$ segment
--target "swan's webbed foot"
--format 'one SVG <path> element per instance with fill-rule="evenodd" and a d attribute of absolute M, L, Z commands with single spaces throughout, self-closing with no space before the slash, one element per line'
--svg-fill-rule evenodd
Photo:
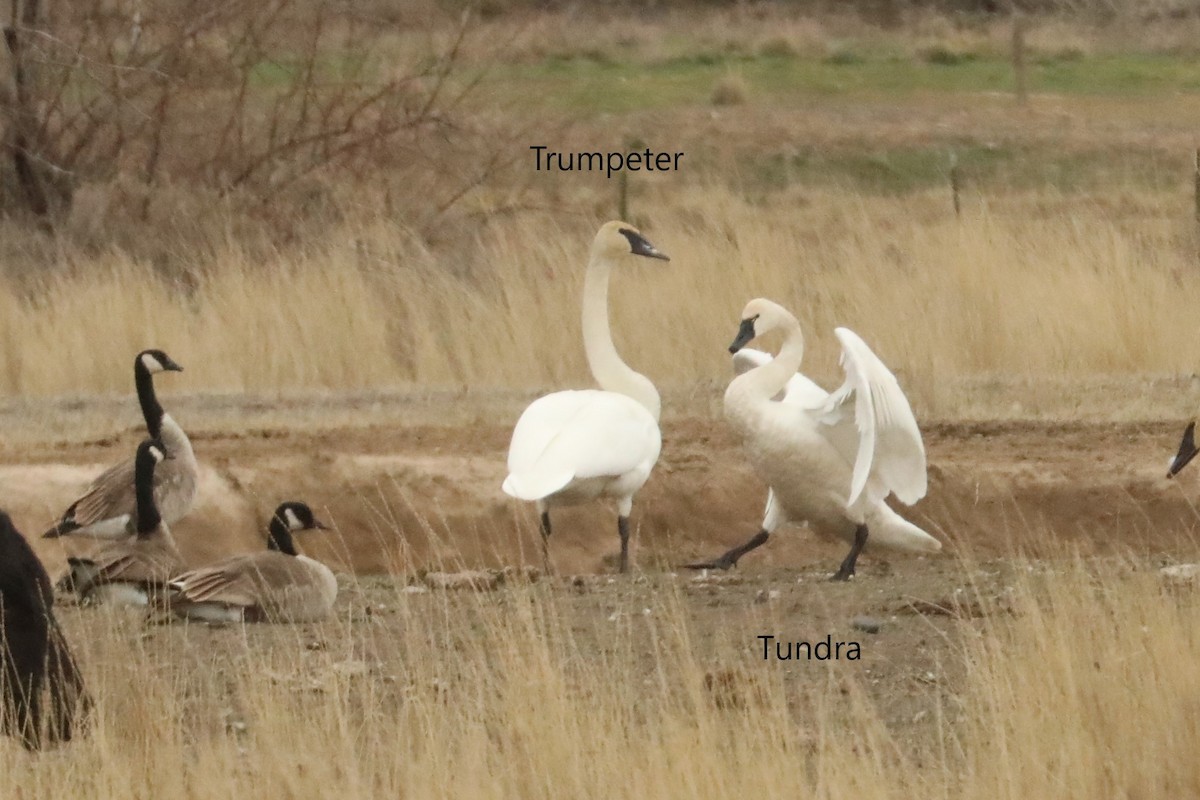
<path fill-rule="evenodd" d="M 681 565 L 682 568 L 695 570 L 712 569 L 727 570 L 736 566 L 742 556 L 765 543 L 769 537 L 769 533 L 765 530 L 760 530 L 752 539 L 739 547 L 733 548 L 714 560 L 703 562 L 697 562 Z"/>
<path fill-rule="evenodd" d="M 854 542 L 850 551 L 835 574 L 831 576 L 830 581 L 837 582 L 844 582 L 849 580 L 855 575 L 856 561 L 867 541 L 869 533 L 868 528 L 865 524 L 861 524 L 856 529 Z"/>

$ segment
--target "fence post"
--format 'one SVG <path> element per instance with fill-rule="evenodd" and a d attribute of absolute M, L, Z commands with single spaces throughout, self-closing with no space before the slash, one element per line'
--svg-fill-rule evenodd
<path fill-rule="evenodd" d="M 953 206 L 956 218 L 961 217 L 961 203 L 960 199 L 961 181 L 960 173 L 957 155 L 956 151 L 951 150 L 949 156 L 949 179 L 952 197 Z"/>
<path fill-rule="evenodd" d="M 1022 106 L 1026 105 L 1028 96 L 1026 47 L 1025 38 L 1027 22 L 1025 16 L 1019 12 L 1015 12 L 1013 19 L 1012 42 L 1011 54 L 1014 76 L 1014 84 L 1017 103 Z"/>
<path fill-rule="evenodd" d="M 1200 148 L 1197 148 L 1193 154 L 1194 208 L 1194 215 L 1199 230 L 1200 228 Z"/>

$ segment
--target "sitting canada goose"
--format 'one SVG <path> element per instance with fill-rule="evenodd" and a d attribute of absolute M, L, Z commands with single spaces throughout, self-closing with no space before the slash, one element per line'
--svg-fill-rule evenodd
<path fill-rule="evenodd" d="M 155 472 L 155 498 L 160 514 L 171 526 L 190 510 L 196 494 L 198 467 L 190 441 L 185 432 L 162 407 L 156 396 L 152 375 L 165 371 L 183 371 L 181 367 L 161 350 L 144 350 L 134 360 L 135 383 L 149 438 L 161 441 L 169 460 Z M 130 459 L 110 467 L 95 479 L 85 493 L 70 505 L 57 523 L 42 535 L 48 538 L 70 535 L 110 539 L 124 539 L 135 527 L 132 518 L 135 509 L 134 462 Z"/>
<path fill-rule="evenodd" d="M 805 344 L 797 319 L 782 307 L 768 300 L 755 299 L 746 306 L 737 336 L 729 349 L 734 354 L 755 338 L 779 327 L 787 337 L 777 358 L 750 358 L 758 363 L 731 381 L 724 398 L 725 415 L 742 436 L 756 470 L 770 488 L 762 530 L 748 542 L 711 561 L 685 565 L 694 568 L 731 568 L 748 552 L 765 543 L 774 529 L 790 520 L 806 521 L 818 534 L 851 540 L 852 548 L 832 579 L 845 581 L 855 574 L 856 560 L 871 534 L 871 541 L 902 549 L 932 552 L 941 549 L 941 543 L 891 510 L 884 500 L 890 492 L 909 505 L 924 496 L 927 487 L 926 460 L 921 436 L 907 400 L 893 375 L 858 336 L 844 327 L 834 331 L 841 343 L 846 380 L 831 396 L 806 379 L 796 382 Z"/>
<path fill-rule="evenodd" d="M 1171 461 L 1168 468 L 1167 478 L 1172 478 L 1182 470 L 1200 451 L 1196 446 L 1194 437 L 1195 421 L 1189 423 L 1185 429 L 1177 454 Z"/>
<path fill-rule="evenodd" d="M 337 583 L 332 571 L 322 563 L 297 553 L 291 533 L 307 530 L 327 530 L 327 526 L 317 520 L 308 505 L 298 502 L 285 502 L 277 508 L 268 526 L 267 551 L 236 556 L 212 565 L 181 574 L 170 582 L 170 609 L 185 619 L 212 622 L 305 622 L 321 619 L 328 614 L 337 596 Z"/>
<path fill-rule="evenodd" d="M 156 605 L 164 600 L 168 580 L 183 570 L 185 565 L 168 527 L 159 514 L 154 496 L 154 474 L 156 466 L 167 457 L 162 443 L 156 440 L 146 440 L 139 445 L 135 458 L 136 516 L 136 534 L 125 541 L 104 543 L 92 556 L 67 558 L 70 568 L 69 583 L 82 599 L 107 601 L 115 604 L 141 606 Z"/>
<path fill-rule="evenodd" d="M 4 638 L 0 645 L 3 682 L 0 687 L 0 729 L 4 734 L 18 737 L 27 749 L 37 749 L 44 743 L 70 740 L 90 705 L 80 673 L 52 610 L 53 594 L 49 578 L 38 558 L 5 512 L 0 511 L 0 609 Z M 44 719 L 43 693 L 48 690 L 50 706 L 48 719 Z"/>
<path fill-rule="evenodd" d="M 629 519 L 633 497 L 648 478 L 661 450 L 660 398 L 652 382 L 626 365 L 615 350 L 609 326 L 607 303 L 609 277 L 613 267 L 635 256 L 669 260 L 634 228 L 622 222 L 608 222 L 595 235 L 585 277 L 582 308 L 584 344 L 588 363 L 600 390 L 560 391 L 538 398 L 523 412 L 514 429 L 507 460 L 509 473 L 501 488 L 515 498 L 536 502 L 540 514 L 544 561 L 548 564 L 548 542 L 551 531 L 549 508 L 582 503 L 604 496 L 617 500 L 621 572 L 628 571 Z"/>

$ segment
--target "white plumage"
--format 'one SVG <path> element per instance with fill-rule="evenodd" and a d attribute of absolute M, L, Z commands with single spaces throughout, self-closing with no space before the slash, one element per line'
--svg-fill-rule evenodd
<path fill-rule="evenodd" d="M 925 495 L 927 488 L 926 458 L 919 428 L 896 378 L 857 334 L 843 327 L 834 331 L 842 347 L 841 361 L 846 378 L 832 395 L 798 372 L 803 353 L 803 338 L 796 318 L 771 301 L 756 300 L 746 307 L 740 332 L 733 345 L 736 376 L 725 394 L 726 415 L 741 435 L 756 471 L 770 486 L 762 530 L 754 539 L 714 560 L 688 566 L 729 568 L 744 554 L 765 542 L 770 533 L 787 521 L 806 522 L 820 534 L 851 540 L 854 546 L 835 578 L 844 579 L 853 575 L 857 556 L 868 539 L 895 548 L 919 551 L 938 551 L 941 543 L 897 514 L 884 501 L 890 493 L 910 505 Z M 740 349 L 746 342 L 775 328 L 783 328 L 787 339 L 776 360 L 758 351 Z"/>
<path fill-rule="evenodd" d="M 509 474 L 502 485 L 505 493 L 522 500 L 537 501 L 549 498 L 582 502 L 602 495 L 631 494 L 645 482 L 659 455 L 661 442 L 658 424 L 646 408 L 625 395 L 599 390 L 560 391 L 540 398 L 530 405 L 520 418 L 514 431 L 508 458 Z"/>
<path fill-rule="evenodd" d="M 537 399 L 523 412 L 514 429 L 507 462 L 509 472 L 501 488 L 512 497 L 537 503 L 541 518 L 544 559 L 548 562 L 547 545 L 551 530 L 549 508 L 611 497 L 617 503 L 622 573 L 628 570 L 629 516 L 634 495 L 647 480 L 660 453 L 661 439 L 658 423 L 661 402 L 652 382 L 623 363 L 613 344 L 608 322 L 607 289 L 611 267 L 633 255 L 668 260 L 633 227 L 617 221 L 603 225 L 594 240 L 585 280 L 583 303 L 583 335 L 588 364 L 601 389 L 560 391 Z"/>

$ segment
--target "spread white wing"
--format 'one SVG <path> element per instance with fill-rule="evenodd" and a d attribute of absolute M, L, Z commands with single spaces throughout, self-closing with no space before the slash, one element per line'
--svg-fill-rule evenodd
<path fill-rule="evenodd" d="M 826 436 L 853 467 L 853 472 L 848 504 L 852 505 L 868 487 L 882 499 L 890 492 L 907 505 L 914 503 L 925 495 L 927 488 L 926 457 L 920 432 L 910 406 L 895 377 L 858 335 L 846 328 L 837 328 L 835 332 L 842 346 L 841 363 L 846 374 L 845 383 L 829 397 L 815 416 L 824 425 L 829 426 Z"/>
<path fill-rule="evenodd" d="M 648 463 L 653 466 L 661 448 L 661 436 L 657 422 L 643 406 L 625 395 L 599 390 L 559 391 L 540 398 L 526 408 L 515 427 L 508 455 L 508 476 L 501 487 L 508 495 L 526 500 L 540 500 L 567 486 L 572 480 L 606 476 L 617 477 Z"/>

